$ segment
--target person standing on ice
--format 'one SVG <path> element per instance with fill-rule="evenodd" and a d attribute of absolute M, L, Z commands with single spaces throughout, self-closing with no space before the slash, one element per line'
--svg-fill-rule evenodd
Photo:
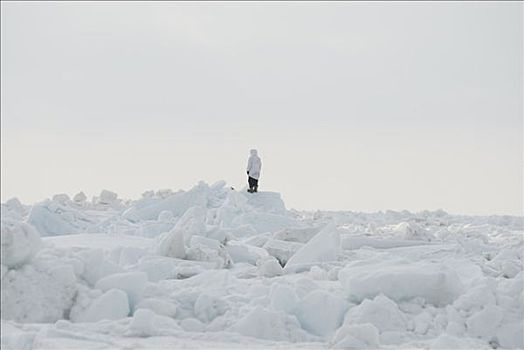
<path fill-rule="evenodd" d="M 261 168 L 261 161 L 260 157 L 258 157 L 256 149 L 250 149 L 250 156 L 248 160 L 247 169 L 248 180 L 249 188 L 247 191 L 251 193 L 257 192 L 258 186 L 258 180 L 260 176 Z"/>

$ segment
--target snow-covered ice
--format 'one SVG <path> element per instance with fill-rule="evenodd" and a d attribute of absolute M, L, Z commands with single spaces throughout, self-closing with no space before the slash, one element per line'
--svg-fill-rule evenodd
<path fill-rule="evenodd" d="M 386 259 L 378 263 L 368 263 L 364 265 L 352 266 L 350 264 L 339 272 L 339 279 L 350 300 L 360 302 L 367 298 L 372 298 L 379 294 L 383 294 L 396 301 L 408 300 L 417 297 L 423 297 L 427 302 L 440 306 L 444 306 L 458 298 L 464 288 L 462 283 L 455 270 L 451 269 L 443 262 L 419 262 L 415 265 L 410 261 L 395 262 Z"/>
<path fill-rule="evenodd" d="M 30 261 L 41 246 L 41 241 L 40 236 L 34 227 L 24 222 L 5 219 L 1 221 L 1 264 L 9 268 L 14 268 Z"/>
<path fill-rule="evenodd" d="M 524 217 L 450 215 L 442 210 L 415 213 L 390 211 L 370 213 L 287 210 L 280 194 L 272 192 L 247 193 L 233 190 L 222 180 L 211 185 L 201 182 L 189 190 L 146 191 L 138 200 L 125 200 L 112 191 L 104 190 L 90 200 L 83 191 L 74 195 L 60 194 L 29 206 L 14 198 L 2 204 L 1 231 L 1 349 L 249 348 L 424 349 L 524 349 Z"/>

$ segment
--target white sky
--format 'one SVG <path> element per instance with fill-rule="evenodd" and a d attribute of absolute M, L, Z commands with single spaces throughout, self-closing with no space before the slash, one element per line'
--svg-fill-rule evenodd
<path fill-rule="evenodd" d="M 72 195 L 83 189 L 90 197 L 106 187 L 127 198 L 138 198 L 146 189 L 188 189 L 202 179 L 209 183 L 222 179 L 239 189 L 246 183 L 245 167 L 250 148 L 258 148 L 263 162 L 260 190 L 281 192 L 288 207 L 299 209 L 334 209 L 358 211 L 443 209 L 451 213 L 523 215 L 523 2 L 370 3 L 358 2 L 249 3 L 157 2 L 1 2 L 1 71 L 2 75 L 1 144 L 1 201 L 15 196 L 28 204 L 62 192 Z"/>

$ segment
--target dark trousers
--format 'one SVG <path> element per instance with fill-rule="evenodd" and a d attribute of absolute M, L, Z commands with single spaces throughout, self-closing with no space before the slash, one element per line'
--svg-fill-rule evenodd
<path fill-rule="evenodd" d="M 255 179 L 251 177 L 248 177 L 248 182 L 250 190 L 257 191 L 258 185 L 258 179 Z"/>

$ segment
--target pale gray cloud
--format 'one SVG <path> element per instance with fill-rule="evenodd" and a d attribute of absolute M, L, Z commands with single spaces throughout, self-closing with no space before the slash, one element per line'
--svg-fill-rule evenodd
<path fill-rule="evenodd" d="M 188 187 L 200 179 L 213 180 L 223 178 L 238 187 L 244 182 L 242 169 L 250 147 L 259 147 L 264 163 L 261 188 L 281 191 L 290 206 L 307 209 L 317 208 L 358 210 L 405 209 L 415 210 L 440 208 L 461 213 L 522 213 L 523 174 L 522 131 L 523 59 L 522 6 L 520 2 L 373 3 L 357 2 L 250 3 L 146 2 L 2 2 L 2 200 L 14 195 L 30 202 L 58 192 L 112 188 L 127 197 L 153 187 Z"/>

